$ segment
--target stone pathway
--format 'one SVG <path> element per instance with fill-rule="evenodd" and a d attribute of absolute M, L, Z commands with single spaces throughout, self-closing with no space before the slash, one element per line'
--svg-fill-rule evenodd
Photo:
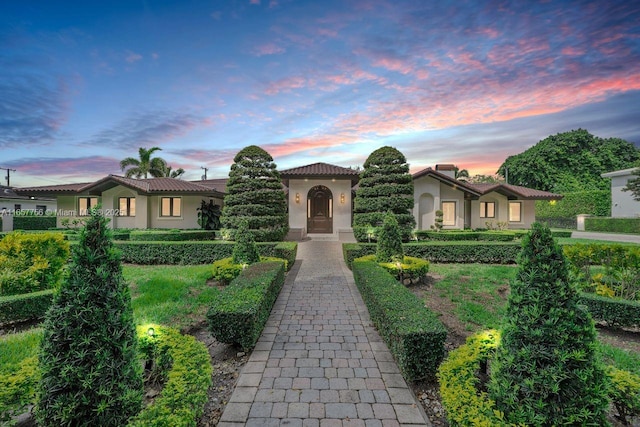
<path fill-rule="evenodd" d="M 222 427 L 241 426 L 315 426 L 319 427 L 348 426 L 431 426 L 423 410 L 404 380 L 389 350 L 371 324 L 367 310 L 354 283 L 352 274 L 343 261 L 341 243 L 326 241 L 307 241 L 299 243 L 297 263 L 290 272 L 261 337 L 243 370 L 218 425 Z"/>

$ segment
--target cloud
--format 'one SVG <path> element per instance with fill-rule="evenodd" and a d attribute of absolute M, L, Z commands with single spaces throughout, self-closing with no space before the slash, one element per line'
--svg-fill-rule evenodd
<path fill-rule="evenodd" d="M 290 92 L 294 89 L 298 89 L 306 87 L 309 83 L 306 77 L 298 76 L 292 76 L 275 81 L 268 84 L 264 92 L 265 94 L 269 95 L 273 95 L 277 94 L 281 92 Z"/>
<path fill-rule="evenodd" d="M 261 4 L 261 0 L 250 0 L 249 4 L 250 3 L 252 5 L 259 5 Z"/>
<path fill-rule="evenodd" d="M 273 43 L 267 43 L 254 47 L 252 50 L 253 55 L 260 57 L 260 56 L 282 54 L 287 50 L 286 49 Z"/>
<path fill-rule="evenodd" d="M 83 143 L 83 145 L 121 148 L 128 149 L 150 146 L 157 146 L 186 134 L 193 129 L 199 126 L 207 126 L 211 124 L 210 119 L 188 113 L 183 113 L 168 111 L 150 111 L 142 113 L 135 113 L 108 129 L 102 131 Z"/>
<path fill-rule="evenodd" d="M 130 63 L 134 63 L 143 59 L 143 56 L 137 53 L 132 52 L 128 51 L 125 58 L 126 62 Z"/>
<path fill-rule="evenodd" d="M 48 157 L 34 157 L 18 159 L 9 162 L 8 166 L 17 169 L 14 181 L 16 186 L 43 185 L 48 185 L 52 183 L 57 183 L 61 184 L 73 182 L 79 182 L 96 180 L 110 174 L 120 174 L 119 159 L 105 156 L 89 156 L 75 158 L 69 157 L 60 158 Z M 43 184 L 42 180 L 48 181 Z"/>

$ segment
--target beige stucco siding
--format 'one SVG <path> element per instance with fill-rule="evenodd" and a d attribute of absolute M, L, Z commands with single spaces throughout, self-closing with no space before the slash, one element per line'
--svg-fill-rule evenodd
<path fill-rule="evenodd" d="M 337 236 L 340 231 L 351 230 L 351 181 L 340 179 L 290 179 L 289 184 L 288 204 L 289 212 L 289 225 L 290 229 L 302 229 L 302 237 L 306 236 L 307 230 L 307 199 L 310 188 L 320 185 L 327 187 L 331 191 L 333 200 L 333 234 Z M 299 202 L 296 202 L 296 195 L 299 195 Z M 344 202 L 342 202 L 342 195 L 344 195 Z"/>
<path fill-rule="evenodd" d="M 636 177 L 630 173 L 626 175 L 611 177 L 611 199 L 612 197 L 611 214 L 612 217 L 636 217 L 640 215 L 640 203 L 634 200 L 632 192 L 622 192 L 623 188 L 627 185 L 628 181 Z"/>
<path fill-rule="evenodd" d="M 197 221 L 197 208 L 199 208 L 202 200 L 209 200 L 209 197 L 197 196 L 177 196 L 168 194 L 161 196 L 154 195 L 149 197 L 150 201 L 148 214 L 149 220 L 149 228 L 157 228 L 196 229 L 200 227 Z M 160 201 L 161 197 L 181 197 L 181 217 L 160 217 Z M 213 197 L 214 202 L 222 207 L 222 201 Z"/>
<path fill-rule="evenodd" d="M 435 211 L 441 209 L 442 202 L 455 202 L 456 206 L 455 219 L 455 225 L 442 227 L 448 229 L 464 228 L 464 216 L 465 212 L 464 193 L 447 185 L 442 184 L 440 181 L 432 177 L 426 176 L 414 180 L 414 203 L 413 214 L 416 221 L 416 229 L 427 230 L 435 223 Z"/>

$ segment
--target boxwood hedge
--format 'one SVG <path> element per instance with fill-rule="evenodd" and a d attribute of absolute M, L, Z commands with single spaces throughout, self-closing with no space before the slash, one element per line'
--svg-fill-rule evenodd
<path fill-rule="evenodd" d="M 240 345 L 243 349 L 248 350 L 254 347 L 265 325 L 277 297 L 284 283 L 284 263 L 277 261 L 255 263 L 249 266 L 221 292 L 213 302 L 207 314 L 209 329 L 214 337 L 220 342 Z"/>
<path fill-rule="evenodd" d="M 581 293 L 580 298 L 580 304 L 585 305 L 595 320 L 602 321 L 611 326 L 632 327 L 640 327 L 640 302 L 621 299 L 614 299 L 588 293 Z"/>
<path fill-rule="evenodd" d="M 0 297 L 0 324 L 5 323 L 31 320 L 36 319 L 42 319 L 52 302 L 54 293 L 53 289 L 24 294 Z"/>
<path fill-rule="evenodd" d="M 191 241 L 214 240 L 216 239 L 216 232 L 212 230 L 198 230 L 160 231 L 152 230 L 154 231 L 137 230 L 129 232 L 129 240 L 134 241 Z"/>
<path fill-rule="evenodd" d="M 370 313 L 373 322 L 393 354 L 405 378 L 409 381 L 433 376 L 444 356 L 444 344 L 446 337 L 446 329 L 435 314 L 426 308 L 419 298 L 401 284 L 382 267 L 375 262 L 364 260 L 355 260 L 353 264 L 353 273 L 356 284 Z"/>
<path fill-rule="evenodd" d="M 640 218 L 615 218 L 593 217 L 587 217 L 585 220 L 585 231 L 607 232 L 618 233 L 627 233 L 640 234 Z"/>

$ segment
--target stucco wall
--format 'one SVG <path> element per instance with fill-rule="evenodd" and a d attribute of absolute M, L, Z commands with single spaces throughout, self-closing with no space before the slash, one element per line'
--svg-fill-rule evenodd
<path fill-rule="evenodd" d="M 307 197 L 310 189 L 319 185 L 323 185 L 331 190 L 333 199 L 333 234 L 337 236 L 340 230 L 351 230 L 351 208 L 352 204 L 351 195 L 351 181 L 340 179 L 302 179 L 298 180 L 290 179 L 289 184 L 288 204 L 289 210 L 289 227 L 292 229 L 302 229 L 302 237 L 306 236 L 307 232 Z M 299 194 L 299 202 L 296 204 L 296 194 Z M 344 203 L 341 202 L 341 195 L 344 194 Z"/>
<path fill-rule="evenodd" d="M 464 193 L 449 186 L 443 184 L 433 177 L 426 176 L 414 180 L 414 203 L 413 214 L 416 221 L 416 229 L 427 230 L 435 223 L 435 211 L 441 209 L 441 203 L 444 201 L 451 201 L 456 202 L 456 224 L 453 226 L 445 226 L 444 229 L 460 229 L 464 228 L 464 216 L 465 212 Z"/>
<path fill-rule="evenodd" d="M 147 198 L 150 200 L 148 213 L 149 223 L 149 228 L 157 228 L 196 229 L 200 227 L 197 221 L 197 209 L 201 204 L 201 200 L 209 200 L 209 197 L 197 196 L 180 196 L 182 200 L 181 213 L 181 217 L 171 218 L 173 217 L 160 217 L 160 201 L 161 197 L 176 197 L 172 195 L 168 194 L 163 196 L 158 196 L 154 195 Z M 214 202 L 222 207 L 222 201 L 213 197 Z"/>
<path fill-rule="evenodd" d="M 640 202 L 634 200 L 631 192 L 623 192 L 622 190 L 627 184 L 629 180 L 636 177 L 629 173 L 624 175 L 611 177 L 611 195 L 612 199 L 611 212 L 611 217 L 636 217 L 640 215 Z"/>
<path fill-rule="evenodd" d="M 498 222 L 508 222 L 508 228 L 513 229 L 528 229 L 535 220 L 535 201 L 529 200 L 509 200 L 506 196 L 496 193 L 490 193 L 471 202 L 471 228 L 487 228 L 487 222 L 492 223 L 496 227 Z M 495 202 L 495 218 L 480 218 L 480 202 Z M 521 221 L 517 222 L 509 222 L 509 202 L 516 202 L 521 203 Z"/>

